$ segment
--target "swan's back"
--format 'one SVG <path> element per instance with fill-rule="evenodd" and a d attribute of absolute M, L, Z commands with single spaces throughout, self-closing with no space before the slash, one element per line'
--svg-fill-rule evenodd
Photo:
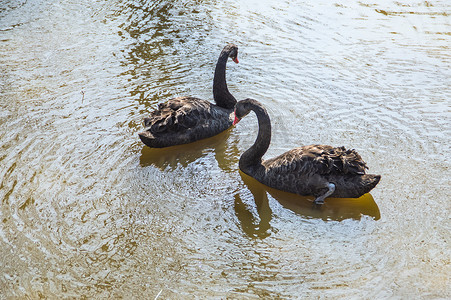
<path fill-rule="evenodd" d="M 159 104 L 159 108 L 151 113 L 149 117 L 144 119 L 144 124 L 147 129 L 143 132 L 139 133 L 140 138 L 144 144 L 150 147 L 159 148 L 189 143 L 198 140 L 216 135 L 230 127 L 232 124 L 232 120 L 230 116 L 232 110 L 221 108 L 207 101 L 193 97 L 179 97 L 170 100 L 164 103 Z"/>
<path fill-rule="evenodd" d="M 295 148 L 282 154 L 277 157 L 264 161 L 263 164 L 266 168 L 272 169 L 275 174 L 289 172 L 295 172 L 321 174 L 364 174 L 367 168 L 366 164 L 358 153 L 353 149 L 348 150 L 343 147 L 334 147 L 326 145 L 309 145 Z"/>
<path fill-rule="evenodd" d="M 184 129 L 193 127 L 198 123 L 206 119 L 211 118 L 209 108 L 209 102 L 193 97 L 179 97 L 170 100 L 164 103 L 160 103 L 157 110 L 151 112 L 149 117 L 144 118 L 144 126 L 148 128 L 152 134 L 157 135 L 164 133 L 178 132 Z"/>

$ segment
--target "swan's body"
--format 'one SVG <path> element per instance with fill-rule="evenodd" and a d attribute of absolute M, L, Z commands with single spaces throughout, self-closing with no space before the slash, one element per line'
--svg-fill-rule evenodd
<path fill-rule="evenodd" d="M 144 124 L 147 129 L 139 134 L 141 141 L 148 146 L 154 148 L 160 148 L 189 143 L 216 135 L 232 126 L 233 120 L 232 115 L 236 100 L 228 90 L 225 77 L 226 63 L 230 56 L 234 62 L 238 63 L 237 55 L 239 50 L 235 45 L 231 44 L 223 48 L 218 60 L 215 71 L 213 87 L 213 94 L 216 105 L 208 101 L 193 97 L 177 97 L 159 105 L 159 108 L 151 113 L 149 117 L 144 119 Z"/>
<path fill-rule="evenodd" d="M 269 146 L 271 138 L 271 128 L 270 119 L 264 107 L 257 100 L 248 99 L 237 102 L 234 125 L 252 110 L 258 117 L 259 130 L 257 138 L 253 146 L 242 154 L 239 161 L 240 170 L 266 185 L 276 189 L 305 196 L 311 195 L 316 197 L 315 204 L 323 204 L 326 197 L 350 198 L 359 197 L 368 192 L 376 186 L 380 179 L 380 175 L 365 174 L 366 164 L 355 150 L 347 150 L 343 147 L 335 147 L 324 145 L 314 145 L 299 147 L 286 152 L 274 158 L 262 161 L 262 157 L 266 152 Z"/>

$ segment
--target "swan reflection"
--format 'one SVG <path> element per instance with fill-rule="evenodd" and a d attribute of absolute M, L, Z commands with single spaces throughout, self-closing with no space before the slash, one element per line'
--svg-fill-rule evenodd
<path fill-rule="evenodd" d="M 262 189 L 252 189 L 250 188 L 256 207 L 258 217 L 255 216 L 243 201 L 239 193 L 235 195 L 234 205 L 235 213 L 241 225 L 243 231 L 249 236 L 255 238 L 265 238 L 269 236 L 271 227 L 270 223 L 272 219 L 272 213 L 266 192 Z"/>
<path fill-rule="evenodd" d="M 272 211 L 269 205 L 268 194 L 276 200 L 285 208 L 289 209 L 299 215 L 308 218 L 314 218 L 321 219 L 325 221 L 341 221 L 347 219 L 351 219 L 360 220 L 363 215 L 369 216 L 376 220 L 380 219 L 380 211 L 371 194 L 368 193 L 358 198 L 327 198 L 324 204 L 316 207 L 313 203 L 314 197 L 307 197 L 285 192 L 268 187 L 262 184 L 253 178 L 240 171 L 241 178 L 251 193 L 255 202 L 258 218 L 253 215 L 250 208 L 246 207 L 239 194 L 235 194 L 235 212 L 244 232 L 251 237 L 264 238 L 270 235 L 272 229 L 270 224 L 272 217 Z"/>
<path fill-rule="evenodd" d="M 169 169 L 176 169 L 179 165 L 186 167 L 193 162 L 201 158 L 206 156 L 210 153 L 214 153 L 215 158 L 220 168 L 225 171 L 231 171 L 236 165 L 239 153 L 235 139 L 229 139 L 233 128 L 231 128 L 215 136 L 188 144 L 181 145 L 164 148 L 151 148 L 144 146 L 141 151 L 140 162 L 141 167 L 155 166 L 162 170 Z"/>

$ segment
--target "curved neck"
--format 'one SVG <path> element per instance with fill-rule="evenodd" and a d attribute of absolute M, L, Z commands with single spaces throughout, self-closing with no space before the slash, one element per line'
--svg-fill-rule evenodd
<path fill-rule="evenodd" d="M 213 89 L 213 94 L 215 103 L 219 106 L 225 108 L 232 109 L 235 105 L 237 101 L 231 94 L 227 88 L 226 77 L 226 66 L 228 59 L 228 51 L 222 51 L 217 62 L 214 76 Z"/>
<path fill-rule="evenodd" d="M 258 135 L 254 143 L 248 150 L 244 152 L 239 161 L 239 166 L 242 171 L 246 173 L 250 169 L 254 169 L 253 172 L 257 171 L 256 168 L 262 167 L 262 158 L 268 149 L 270 144 L 271 138 L 271 125 L 269 116 L 266 110 L 263 106 L 256 104 L 251 104 L 250 109 L 254 111 L 257 117 L 259 126 Z"/>

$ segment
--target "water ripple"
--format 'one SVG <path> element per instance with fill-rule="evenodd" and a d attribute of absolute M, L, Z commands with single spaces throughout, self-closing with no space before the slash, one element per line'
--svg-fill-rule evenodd
<path fill-rule="evenodd" d="M 1 57 L 0 62 L 0 255 L 2 297 L 96 298 L 147 297 L 178 298 L 182 297 L 233 298 L 365 297 L 380 298 L 450 297 L 446 282 L 448 255 L 446 247 L 449 185 L 450 104 L 449 83 L 450 72 L 448 4 L 444 1 L 320 2 L 292 1 L 176 2 L 140 0 L 132 1 L 55 1 L 50 5 L 39 0 L 0 4 Z M 150 149 L 141 144 L 136 133 L 142 130 L 142 119 L 161 102 L 175 96 L 193 95 L 210 101 L 215 62 L 223 46 L 230 41 L 238 45 L 240 64 L 227 64 L 227 81 L 231 92 L 238 99 L 249 97 L 262 101 L 271 116 L 274 134 L 266 158 L 300 145 L 318 143 L 356 148 L 374 172 L 382 174 L 382 180 L 369 199 L 328 205 L 319 213 L 306 206 L 310 200 L 272 192 L 247 181 L 238 171 L 238 158 L 253 142 L 257 134 L 257 119 L 252 113 L 237 126 L 219 136 L 198 143 L 165 149 Z"/>

